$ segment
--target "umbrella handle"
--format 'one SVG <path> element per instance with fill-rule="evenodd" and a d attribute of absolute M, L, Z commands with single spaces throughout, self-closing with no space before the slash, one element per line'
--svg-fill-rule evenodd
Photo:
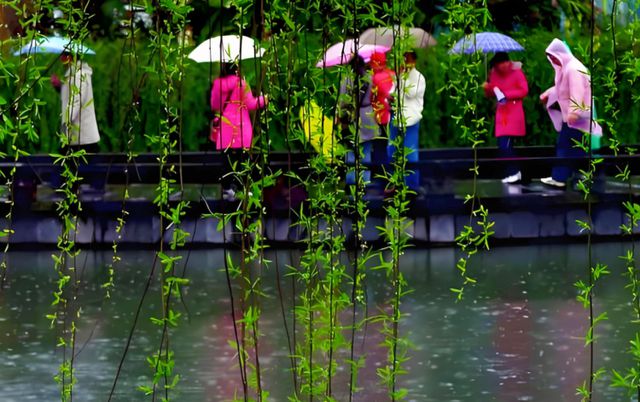
<path fill-rule="evenodd" d="M 484 57 L 485 71 L 485 81 L 489 82 L 488 81 L 488 70 L 487 59 L 487 55 L 488 54 L 484 53 Z"/>

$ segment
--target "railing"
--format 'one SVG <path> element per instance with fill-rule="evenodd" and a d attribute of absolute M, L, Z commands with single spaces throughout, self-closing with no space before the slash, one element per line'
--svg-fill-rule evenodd
<path fill-rule="evenodd" d="M 84 183 L 90 183 L 98 187 L 108 184 L 137 183 L 157 183 L 160 176 L 159 166 L 155 154 L 139 154 L 129 163 L 125 154 L 95 154 L 86 156 L 87 163 L 79 165 L 79 171 Z M 554 147 L 516 147 L 517 158 L 499 158 L 497 148 L 483 148 L 478 151 L 478 162 L 481 178 L 492 179 L 503 177 L 506 164 L 516 162 L 526 178 L 547 176 L 552 166 L 559 164 L 580 168 L 587 168 L 587 158 L 556 158 Z M 463 148 L 452 149 L 432 149 L 420 151 L 420 162 L 407 163 L 407 169 L 420 171 L 422 178 L 439 180 L 448 179 L 466 179 L 471 177 L 470 168 L 474 165 L 472 150 Z M 187 153 L 172 155 L 167 164 L 167 168 L 174 166 L 181 168 L 181 179 L 186 183 L 217 183 L 220 179 L 220 172 L 226 167 L 225 154 L 217 153 Z M 16 164 L 10 161 L 0 162 L 0 170 L 7 172 L 15 165 L 17 169 L 16 179 L 25 181 L 32 180 L 38 183 L 55 182 L 59 169 L 53 162 L 53 158 L 47 155 L 34 155 L 20 158 Z M 640 155 L 615 156 L 605 153 L 596 155 L 604 160 L 598 171 L 604 175 L 616 175 L 615 165 L 629 164 L 632 174 L 640 174 Z M 304 173 L 305 162 L 309 155 L 302 153 L 291 154 L 275 152 L 269 155 L 269 163 L 272 169 L 293 170 Z M 375 162 L 366 166 L 375 173 L 383 171 L 381 164 Z"/>

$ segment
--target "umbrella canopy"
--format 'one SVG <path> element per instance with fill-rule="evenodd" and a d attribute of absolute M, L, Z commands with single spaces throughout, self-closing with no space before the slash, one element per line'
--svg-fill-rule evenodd
<path fill-rule="evenodd" d="M 348 63 L 351 59 L 356 47 L 354 39 L 348 39 L 344 41 L 337 43 L 329 47 L 326 51 L 323 57 L 316 65 L 316 67 L 328 67 Z"/>
<path fill-rule="evenodd" d="M 64 52 L 69 53 L 85 55 L 95 55 L 95 52 L 91 49 L 66 37 L 53 36 L 49 37 L 46 37 L 34 39 L 12 54 L 17 55 L 40 53 L 47 53 L 60 54 Z"/>
<path fill-rule="evenodd" d="M 211 38 L 200 44 L 188 55 L 188 58 L 200 63 L 207 62 L 233 63 L 239 60 L 258 58 L 263 55 L 264 50 L 257 45 L 252 38 L 236 35 L 225 35 Z"/>
<path fill-rule="evenodd" d="M 437 42 L 434 37 L 421 28 L 412 28 L 395 26 L 394 28 L 388 27 L 371 28 L 364 31 L 360 36 L 359 40 L 361 44 L 365 44 L 380 45 L 390 47 L 394 46 L 394 39 L 401 39 L 408 36 L 413 40 L 412 47 L 417 48 L 425 48 L 431 46 L 435 46 Z"/>
<path fill-rule="evenodd" d="M 371 56 L 375 53 L 385 53 L 389 51 L 390 47 L 385 46 L 381 45 L 372 45 L 367 44 L 361 45 L 358 49 L 358 55 L 362 57 L 367 64 L 371 60 Z"/>
<path fill-rule="evenodd" d="M 369 62 L 371 57 L 375 53 L 385 53 L 389 51 L 390 47 L 380 45 L 362 44 L 356 50 L 355 40 L 349 38 L 348 40 L 332 45 L 325 53 L 323 57 L 316 65 L 316 67 L 327 67 L 349 63 L 356 53 L 363 58 L 365 62 Z"/>
<path fill-rule="evenodd" d="M 471 54 L 476 52 L 489 53 L 500 52 L 523 51 L 524 49 L 518 42 L 506 35 L 495 32 L 484 32 L 471 35 L 468 35 L 459 40 L 450 51 L 449 53 L 462 54 Z"/>

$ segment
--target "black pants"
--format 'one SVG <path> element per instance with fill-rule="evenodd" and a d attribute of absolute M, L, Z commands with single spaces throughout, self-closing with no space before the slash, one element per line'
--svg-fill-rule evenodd
<path fill-rule="evenodd" d="M 62 155 L 66 155 L 67 153 L 76 152 L 82 150 L 83 150 L 87 153 L 99 153 L 100 149 L 99 148 L 98 143 L 94 143 L 90 144 L 72 145 L 71 145 L 64 147 L 60 150 Z"/>
<path fill-rule="evenodd" d="M 220 156 L 222 159 L 219 181 L 223 190 L 232 189 L 236 190 L 240 188 L 242 184 L 240 181 L 236 172 L 242 171 L 244 162 L 249 160 L 250 156 L 246 149 L 228 149 L 220 152 Z"/>
<path fill-rule="evenodd" d="M 99 147 L 97 143 L 92 144 L 72 145 L 62 147 L 60 151 L 61 155 L 65 155 L 83 150 L 88 154 L 95 153 L 99 153 Z M 61 173 L 60 167 L 54 167 L 50 181 L 52 188 L 61 188 L 63 179 Z M 104 188 L 104 181 L 99 182 L 92 182 L 91 185 L 95 188 Z M 79 165 L 85 163 L 80 159 L 76 160 L 77 165 L 72 167 L 77 175 Z M 71 189 L 72 192 L 77 192 L 79 183 L 77 181 Z"/>
<path fill-rule="evenodd" d="M 514 142 L 517 137 L 513 136 L 498 136 L 497 140 L 499 152 L 499 157 L 502 158 L 513 160 L 517 157 L 514 149 Z M 506 177 L 514 175 L 520 171 L 518 164 L 514 162 L 509 162 L 506 166 L 504 173 L 505 178 Z"/>

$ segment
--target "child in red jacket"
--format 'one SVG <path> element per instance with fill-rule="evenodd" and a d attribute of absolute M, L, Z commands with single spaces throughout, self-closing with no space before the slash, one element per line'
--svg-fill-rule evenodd
<path fill-rule="evenodd" d="M 371 56 L 370 65 L 373 72 L 372 81 L 371 102 L 374 112 L 374 116 L 376 121 L 381 128 L 382 133 L 386 133 L 386 129 L 391 119 L 391 106 L 389 102 L 390 96 L 394 88 L 394 72 L 386 67 L 386 55 L 383 53 L 375 53 Z"/>

